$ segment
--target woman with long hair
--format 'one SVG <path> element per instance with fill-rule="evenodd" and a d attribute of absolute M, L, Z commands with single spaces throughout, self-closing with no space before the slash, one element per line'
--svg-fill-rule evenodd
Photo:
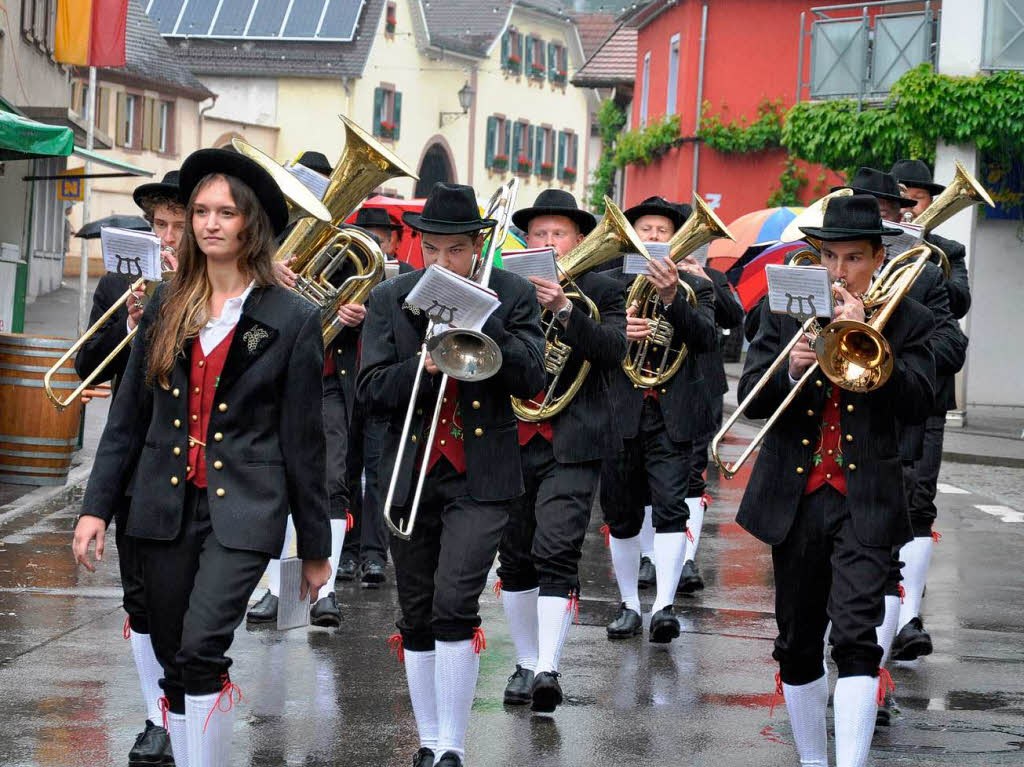
<path fill-rule="evenodd" d="M 95 561 L 102 560 L 104 536 L 118 496 L 130 485 L 132 500 L 127 532 L 138 539 L 154 650 L 163 670 L 164 705 L 176 764 L 209 767 L 229 764 L 233 703 L 241 696 L 227 673 L 232 661 L 225 656 L 251 595 L 270 558 L 280 553 L 289 509 L 293 513 L 302 568 L 302 593 L 313 599 L 328 578 L 330 545 L 322 403 L 323 346 L 319 315 L 314 307 L 275 283 L 272 270 L 273 238 L 287 226 L 288 206 L 273 178 L 256 163 L 232 151 L 207 149 L 194 152 L 181 167 L 181 200 L 187 200 L 187 222 L 174 279 L 159 288 L 136 336 L 123 383 L 113 406 L 98 450 L 72 544 L 76 560 L 92 572 L 87 549 L 95 541 Z"/>

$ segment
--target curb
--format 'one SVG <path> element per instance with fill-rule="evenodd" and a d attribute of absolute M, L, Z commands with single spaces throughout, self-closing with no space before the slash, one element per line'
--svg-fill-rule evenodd
<path fill-rule="evenodd" d="M 68 475 L 67 482 L 62 486 L 36 488 L 15 501 L 0 507 L 0 525 L 5 524 L 21 516 L 39 511 L 50 506 L 66 505 L 74 500 L 86 483 L 93 467 L 89 461 L 72 469 Z"/>

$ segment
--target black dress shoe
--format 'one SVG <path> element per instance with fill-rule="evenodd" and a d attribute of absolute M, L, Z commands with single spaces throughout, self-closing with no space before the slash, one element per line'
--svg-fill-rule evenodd
<path fill-rule="evenodd" d="M 351 559 L 345 559 L 339 563 L 336 575 L 336 581 L 351 581 L 355 580 L 357 571 L 357 565 L 355 561 Z"/>
<path fill-rule="evenodd" d="M 434 762 L 434 767 L 462 767 L 463 765 L 462 760 L 455 754 L 451 752 L 445 752 L 438 761 Z"/>
<path fill-rule="evenodd" d="M 607 625 L 606 629 L 608 638 L 613 640 L 633 637 L 642 633 L 642 620 L 640 615 L 635 611 L 626 607 L 625 603 L 621 603 L 619 612 L 614 620 Z"/>
<path fill-rule="evenodd" d="M 432 750 L 425 747 L 421 747 L 413 758 L 412 763 L 413 767 L 434 767 L 435 762 L 434 758 L 434 754 Z"/>
<path fill-rule="evenodd" d="M 653 643 L 669 643 L 680 635 L 680 624 L 673 611 L 673 607 L 671 605 L 660 610 L 652 616 L 649 635 L 649 641 Z"/>
<path fill-rule="evenodd" d="M 684 564 L 679 583 L 679 591 L 689 594 L 695 591 L 704 589 L 704 582 L 694 561 L 688 559 Z"/>
<path fill-rule="evenodd" d="M 253 623 L 269 623 L 276 622 L 278 611 L 278 598 L 272 594 L 268 590 L 265 594 L 248 612 L 246 616 L 248 622 Z"/>
<path fill-rule="evenodd" d="M 374 561 L 367 561 L 362 566 L 362 572 L 361 585 L 365 588 L 377 588 L 386 581 L 386 578 L 383 565 Z"/>
<path fill-rule="evenodd" d="M 533 686 L 531 711 L 542 713 L 552 713 L 564 701 L 558 678 L 561 675 L 557 672 L 542 672 L 536 675 Z"/>
<path fill-rule="evenodd" d="M 532 688 L 534 680 L 534 671 L 523 668 L 517 663 L 515 672 L 508 679 L 508 683 L 504 692 L 504 703 L 510 705 L 522 705 L 530 702 L 532 697 Z"/>
<path fill-rule="evenodd" d="M 147 719 L 145 730 L 138 735 L 134 745 L 129 754 L 129 767 L 146 767 L 155 766 L 166 767 L 174 764 L 169 735 L 164 728 L 156 725 L 151 721 Z"/>
<path fill-rule="evenodd" d="M 341 616 L 337 603 L 335 594 L 332 590 L 327 596 L 320 599 L 313 605 L 310 611 L 310 620 L 313 625 L 323 627 L 336 628 L 341 626 Z"/>
<path fill-rule="evenodd" d="M 638 575 L 638 587 L 641 589 L 647 589 L 656 585 L 656 570 L 654 564 L 650 558 L 646 556 L 642 556 L 640 563 Z"/>
<path fill-rule="evenodd" d="M 914 617 L 901 629 L 893 641 L 892 650 L 892 659 L 902 661 L 907 661 L 931 654 L 933 650 L 932 641 L 929 634 L 923 627 L 923 623 L 919 617 Z"/>
<path fill-rule="evenodd" d="M 899 712 L 895 699 L 890 692 L 886 692 L 883 703 L 877 709 L 875 727 L 889 727 L 893 716 Z"/>

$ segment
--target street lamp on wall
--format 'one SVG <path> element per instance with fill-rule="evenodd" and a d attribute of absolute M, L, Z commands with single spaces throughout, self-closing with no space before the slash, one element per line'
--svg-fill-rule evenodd
<path fill-rule="evenodd" d="M 462 88 L 458 91 L 458 98 L 462 111 L 460 112 L 449 112 L 441 111 L 439 114 L 439 128 L 443 128 L 446 123 L 446 117 L 448 122 L 452 122 L 461 116 L 467 114 L 469 110 L 472 106 L 475 95 L 475 90 L 466 82 Z"/>

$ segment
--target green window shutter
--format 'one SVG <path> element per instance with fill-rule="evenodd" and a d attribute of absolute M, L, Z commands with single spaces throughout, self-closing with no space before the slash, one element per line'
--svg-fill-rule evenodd
<path fill-rule="evenodd" d="M 533 171 L 535 167 L 534 160 L 535 149 L 534 149 L 536 138 L 536 126 L 530 125 L 527 132 L 527 144 L 526 153 L 531 165 L 530 171 Z"/>
<path fill-rule="evenodd" d="M 506 30 L 502 36 L 501 45 L 501 65 L 503 69 L 507 67 L 508 58 L 510 54 L 510 31 Z"/>
<path fill-rule="evenodd" d="M 579 169 L 578 160 L 579 138 L 579 134 L 572 134 L 571 163 L 571 167 L 576 171 L 578 177 Z"/>
<path fill-rule="evenodd" d="M 544 151 L 545 129 L 539 126 L 536 131 L 536 136 L 534 160 L 533 169 L 535 174 L 540 174 L 540 168 L 544 158 Z"/>
<path fill-rule="evenodd" d="M 567 134 L 564 132 L 559 132 L 558 137 L 557 162 L 556 167 L 556 174 L 560 177 L 565 167 L 566 147 Z"/>
<path fill-rule="evenodd" d="M 553 81 L 555 78 L 557 70 L 557 45 L 552 42 L 548 42 L 547 47 L 548 73 L 548 79 Z"/>
<path fill-rule="evenodd" d="M 383 118 L 382 111 L 384 94 L 383 89 L 378 87 L 374 90 L 373 127 L 372 132 L 374 136 L 381 136 L 381 123 Z"/>
<path fill-rule="evenodd" d="M 517 52 L 522 66 L 523 62 L 523 58 L 524 52 L 523 47 L 524 43 L 522 34 L 517 34 Z"/>
<path fill-rule="evenodd" d="M 504 153 L 508 159 L 509 166 L 511 166 L 513 160 L 510 154 L 511 150 L 511 135 L 513 128 L 513 124 L 507 117 L 504 121 L 505 128 L 504 145 Z"/>
<path fill-rule="evenodd" d="M 519 123 L 513 123 L 512 152 L 509 161 L 511 166 L 518 167 L 518 158 L 522 152 L 521 141 L 521 127 Z"/>
<path fill-rule="evenodd" d="M 398 140 L 400 136 L 401 116 L 402 94 L 403 93 L 395 91 L 393 95 L 394 101 L 394 117 L 393 121 L 395 126 L 393 139 Z"/>
<path fill-rule="evenodd" d="M 532 63 L 533 53 L 533 38 L 530 36 L 526 36 L 525 43 L 526 48 L 525 59 L 523 60 L 524 72 L 529 74 Z"/>
<path fill-rule="evenodd" d="M 497 118 L 493 116 L 487 118 L 485 153 L 485 167 L 488 168 L 492 166 L 495 153 L 497 133 Z"/>

